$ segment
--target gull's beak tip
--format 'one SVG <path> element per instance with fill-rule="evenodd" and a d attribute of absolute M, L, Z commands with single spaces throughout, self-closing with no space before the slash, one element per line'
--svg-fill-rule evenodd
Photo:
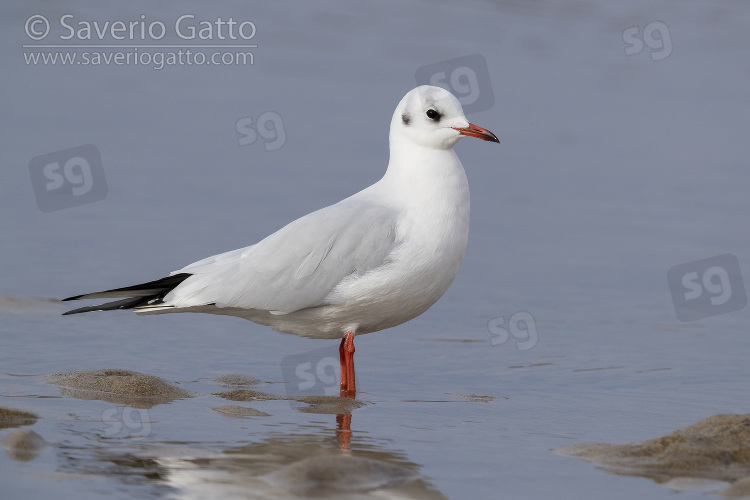
<path fill-rule="evenodd" d="M 475 137 L 486 141 L 500 143 L 499 139 L 493 133 L 486 129 L 482 127 L 469 123 L 469 126 L 465 128 L 459 128 L 455 127 L 453 128 L 459 132 L 459 134 L 472 137 Z"/>

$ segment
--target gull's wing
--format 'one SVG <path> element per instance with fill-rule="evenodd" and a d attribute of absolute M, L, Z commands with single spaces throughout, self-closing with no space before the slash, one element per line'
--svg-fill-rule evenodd
<path fill-rule="evenodd" d="M 254 245 L 204 259 L 171 274 L 190 273 L 189 277 L 164 297 L 164 303 L 178 308 L 214 304 L 218 307 L 229 307 L 266 310 L 278 315 L 310 307 L 322 305 L 325 297 L 344 278 L 352 274 L 361 275 L 386 263 L 396 243 L 396 213 L 393 209 L 361 199 L 350 198 L 296 220 Z"/>

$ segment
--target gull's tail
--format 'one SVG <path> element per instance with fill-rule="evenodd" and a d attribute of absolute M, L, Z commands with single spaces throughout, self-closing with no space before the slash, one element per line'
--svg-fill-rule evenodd
<path fill-rule="evenodd" d="M 126 297 L 125 299 L 118 300 L 97 305 L 84 307 L 65 312 L 63 315 L 67 315 L 95 311 L 101 311 L 123 309 L 130 309 L 138 307 L 156 305 L 162 302 L 163 297 L 190 276 L 189 272 L 174 275 L 142 284 L 99 292 L 75 296 L 63 299 L 63 301 L 86 299 Z"/>

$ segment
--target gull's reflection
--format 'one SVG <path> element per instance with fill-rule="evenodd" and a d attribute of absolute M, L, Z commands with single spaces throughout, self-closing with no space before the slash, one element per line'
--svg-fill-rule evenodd
<path fill-rule="evenodd" d="M 314 424 L 318 429 L 301 433 L 271 432 L 256 442 L 217 450 L 215 443 L 177 441 L 163 442 L 122 440 L 109 436 L 77 430 L 73 433 L 92 444 L 78 446 L 66 443 L 53 446 L 61 456 L 59 475 L 106 477 L 121 481 L 129 486 L 148 489 L 144 496 L 153 496 L 166 488 L 171 498 L 364 498 L 396 497 L 408 499 L 445 498 L 419 474 L 420 466 L 408 460 L 402 451 L 385 449 L 382 440 L 373 439 L 366 431 L 351 432 L 354 410 L 371 403 L 354 398 L 355 392 L 342 390 L 341 396 L 285 396 L 259 391 L 254 388 L 261 381 L 231 374 L 213 381 L 225 390 L 212 394 L 224 400 L 240 402 L 289 401 L 299 412 L 330 416 L 330 425 Z M 45 380 L 61 385 L 61 394 L 85 400 L 99 400 L 129 404 L 136 408 L 149 407 L 167 402 L 179 405 L 179 399 L 198 395 L 187 391 L 172 394 L 176 388 L 155 377 L 122 370 L 100 370 L 56 375 Z M 233 404 L 214 407 L 217 413 L 230 418 L 260 418 L 271 415 L 256 409 Z"/>
<path fill-rule="evenodd" d="M 256 443 L 215 451 L 190 443 L 143 443 L 125 448 L 106 446 L 82 447 L 58 446 L 62 459 L 61 473 L 77 476 L 106 476 L 134 486 L 169 492 L 168 497 L 182 499 L 205 498 L 244 498 L 249 499 L 272 498 L 286 499 L 307 498 L 354 499 L 378 498 L 441 499 L 446 498 L 419 474 L 419 465 L 408 460 L 402 451 L 383 449 L 382 443 L 366 436 L 347 439 L 347 447 L 351 446 L 351 452 L 341 453 L 341 428 L 334 433 L 321 429 L 322 433 L 275 433 Z M 351 415 L 337 415 L 337 420 L 350 420 Z"/>

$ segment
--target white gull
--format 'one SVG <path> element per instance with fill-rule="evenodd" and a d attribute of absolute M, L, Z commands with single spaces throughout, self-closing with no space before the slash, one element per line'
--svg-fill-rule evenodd
<path fill-rule="evenodd" d="M 465 252 L 469 230 L 470 194 L 464 168 L 452 148 L 464 135 L 499 143 L 496 135 L 467 121 L 459 101 L 449 92 L 438 87 L 420 86 L 406 94 L 395 110 L 390 127 L 390 158 L 386 174 L 376 183 L 342 201 L 299 218 L 254 245 L 206 258 L 171 273 L 170 277 L 134 286 L 71 297 L 63 300 L 127 297 L 113 302 L 71 310 L 65 315 L 98 310 L 133 309 L 140 315 L 185 312 L 197 312 L 238 316 L 268 326 L 278 331 L 313 338 L 341 338 L 341 395 L 354 396 L 353 336 L 397 326 L 423 313 L 443 295 L 457 274 Z"/>

